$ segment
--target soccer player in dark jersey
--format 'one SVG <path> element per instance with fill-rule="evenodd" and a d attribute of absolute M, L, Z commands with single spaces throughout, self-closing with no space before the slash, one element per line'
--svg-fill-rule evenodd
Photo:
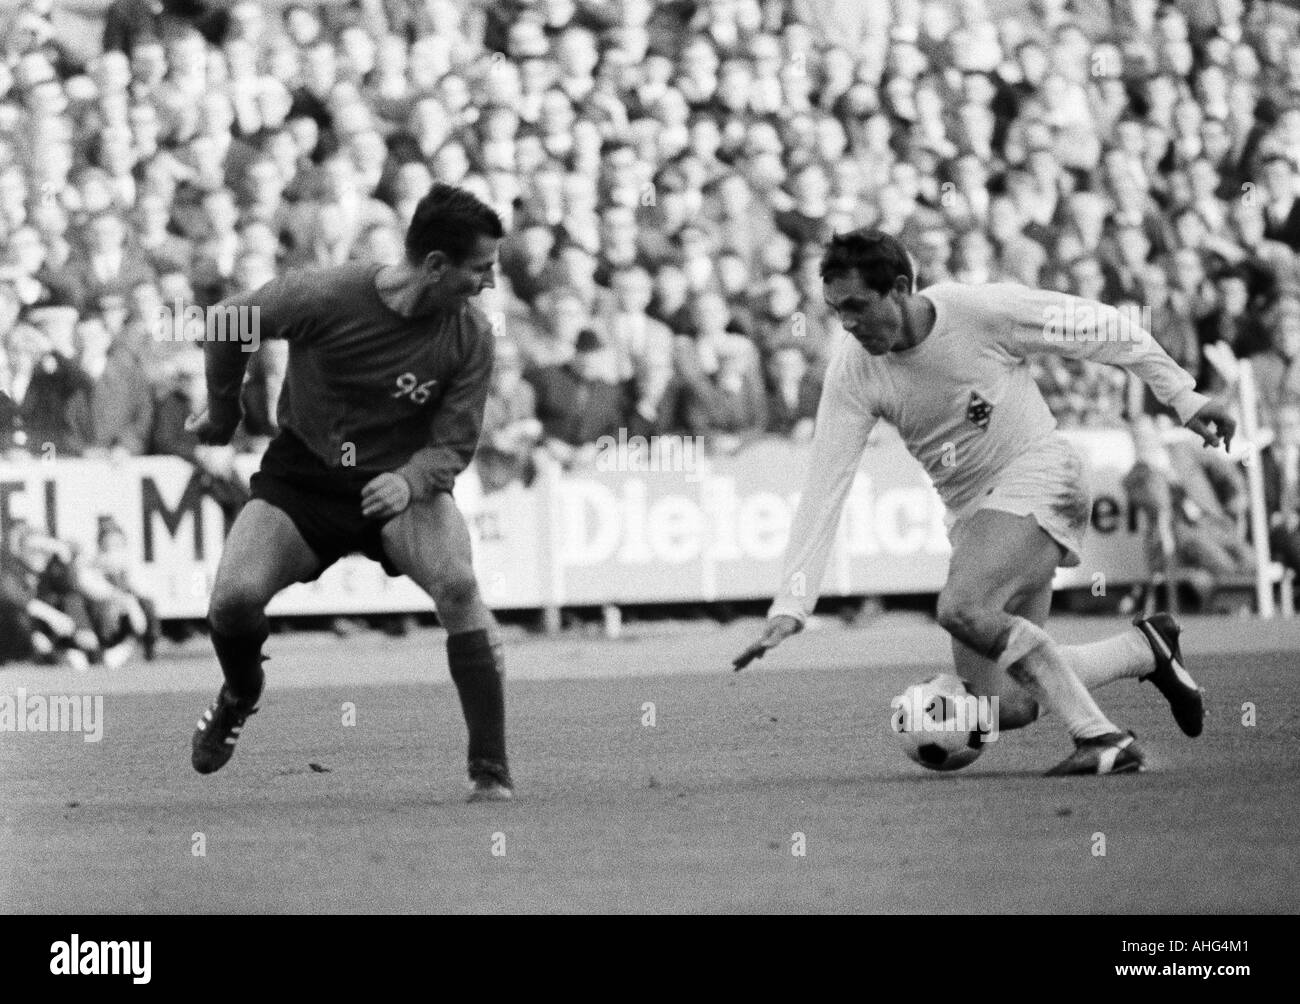
<path fill-rule="evenodd" d="M 452 497 L 453 480 L 468 465 L 477 447 L 493 361 L 493 327 L 470 299 L 491 285 L 502 226 L 497 214 L 465 190 L 437 183 L 417 206 L 405 238 L 405 259 L 395 265 L 356 263 L 287 273 L 255 291 L 227 299 L 218 308 L 258 307 L 258 337 L 287 339 L 290 359 L 278 407 L 279 431 L 252 480 L 252 497 L 240 513 L 225 544 L 209 606 L 211 637 L 225 680 L 216 700 L 199 722 L 193 739 L 192 766 L 205 775 L 223 767 L 263 691 L 268 602 L 291 583 L 315 580 L 334 561 L 356 550 L 381 563 L 389 575 L 407 575 L 430 595 L 446 630 L 449 665 L 468 726 L 471 801 L 512 798 L 504 731 L 503 661 L 496 625 L 480 594 L 472 565 L 469 530 Z M 241 421 L 240 395 L 251 339 L 205 342 L 208 405 L 190 424 L 205 444 L 227 444 Z"/>

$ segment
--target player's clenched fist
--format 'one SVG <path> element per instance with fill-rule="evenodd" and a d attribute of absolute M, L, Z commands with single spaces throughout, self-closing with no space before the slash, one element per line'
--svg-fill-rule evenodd
<path fill-rule="evenodd" d="M 802 630 L 803 625 L 799 620 L 791 616 L 782 614 L 769 619 L 760 638 L 741 653 L 733 662 L 734 670 L 739 671 L 755 659 L 763 657 L 769 649 L 773 648 L 792 635 Z"/>
<path fill-rule="evenodd" d="M 223 446 L 229 444 L 239 423 L 240 416 L 236 413 L 232 419 L 221 422 L 214 420 L 209 410 L 205 409 L 199 415 L 190 415 L 185 422 L 186 430 L 195 433 L 201 444 L 209 446 Z"/>
<path fill-rule="evenodd" d="M 410 503 L 411 495 L 410 485 L 402 475 L 390 472 L 380 475 L 368 482 L 362 489 L 361 498 L 363 516 L 370 518 L 384 518 L 394 516 L 405 510 Z"/>

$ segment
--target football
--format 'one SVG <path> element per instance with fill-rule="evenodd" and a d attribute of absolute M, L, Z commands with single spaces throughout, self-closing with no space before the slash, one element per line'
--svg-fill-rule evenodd
<path fill-rule="evenodd" d="M 970 690 L 966 682 L 952 674 L 942 674 L 910 686 L 891 701 L 891 724 L 905 755 L 928 770 L 951 771 L 968 765 L 978 758 L 983 748 L 979 699 Z"/>

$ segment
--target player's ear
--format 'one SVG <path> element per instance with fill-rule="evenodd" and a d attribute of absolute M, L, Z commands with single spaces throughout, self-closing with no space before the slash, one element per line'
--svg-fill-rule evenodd
<path fill-rule="evenodd" d="M 450 260 L 444 251 L 435 250 L 428 253 L 424 259 L 424 264 L 427 269 L 435 279 L 441 278 L 442 270 L 450 264 Z"/>

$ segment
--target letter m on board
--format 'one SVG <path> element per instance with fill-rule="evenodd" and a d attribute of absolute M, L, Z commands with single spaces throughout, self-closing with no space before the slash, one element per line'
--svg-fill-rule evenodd
<path fill-rule="evenodd" d="M 154 516 L 160 516 L 169 535 L 175 537 L 183 517 L 188 513 L 192 519 L 195 557 L 199 560 L 204 560 L 204 527 L 202 510 L 203 490 L 201 477 L 196 471 L 187 483 L 181 498 L 174 509 L 166 506 L 152 477 L 142 478 L 142 535 L 145 563 L 154 561 Z"/>

